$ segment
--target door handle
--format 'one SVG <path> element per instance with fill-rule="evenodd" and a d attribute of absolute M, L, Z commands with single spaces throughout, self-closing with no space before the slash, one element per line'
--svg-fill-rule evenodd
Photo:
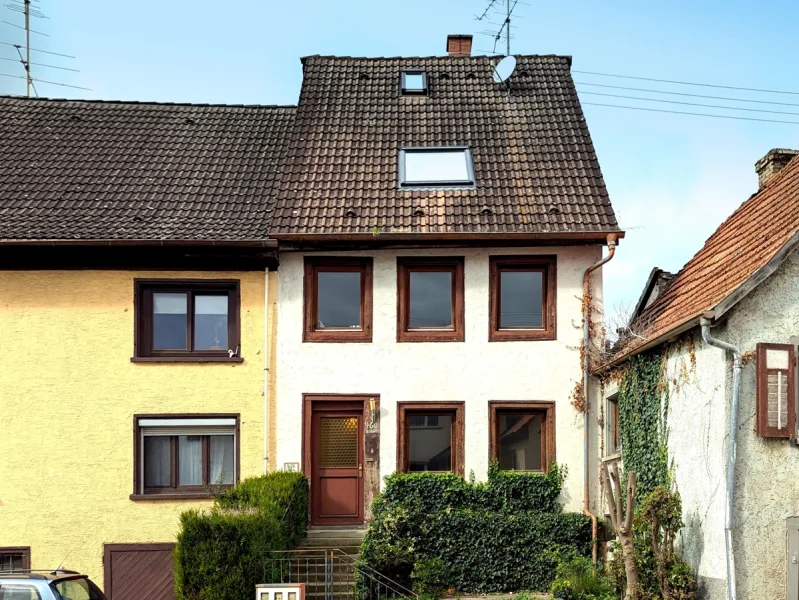
<path fill-rule="evenodd" d="M 363 465 L 361 464 L 360 463 L 358 468 L 359 472 L 359 478 L 363 478 Z"/>

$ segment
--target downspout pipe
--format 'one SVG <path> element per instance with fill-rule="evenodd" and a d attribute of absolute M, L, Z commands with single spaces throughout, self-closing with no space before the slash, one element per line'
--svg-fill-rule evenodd
<path fill-rule="evenodd" d="M 589 394 L 590 360 L 589 355 L 590 337 L 591 304 L 588 300 L 590 288 L 590 277 L 592 273 L 614 258 L 618 237 L 615 233 L 607 236 L 608 254 L 600 260 L 592 265 L 585 271 L 583 279 L 583 371 L 582 389 L 584 404 L 584 514 L 591 518 L 593 543 L 592 550 L 592 558 L 595 565 L 597 563 L 598 555 L 598 517 L 590 511 L 589 445 Z"/>
<path fill-rule="evenodd" d="M 708 344 L 729 352 L 733 355 L 733 369 L 732 392 L 729 427 L 729 447 L 726 474 L 725 546 L 727 573 L 727 600 L 736 600 L 736 586 L 735 563 L 732 532 L 735 484 L 735 471 L 739 406 L 740 402 L 741 373 L 742 369 L 742 353 L 738 348 L 726 342 L 713 338 L 710 332 L 711 320 L 704 317 L 700 320 L 703 341 Z"/>
<path fill-rule="evenodd" d="M 268 454 L 269 432 L 269 362 L 270 358 L 269 353 L 270 334 L 269 327 L 270 298 L 269 297 L 269 266 L 264 269 L 264 351 L 263 355 L 264 365 L 263 400 L 263 426 L 264 430 L 263 435 L 263 471 L 265 476 L 268 472 L 269 466 Z"/>

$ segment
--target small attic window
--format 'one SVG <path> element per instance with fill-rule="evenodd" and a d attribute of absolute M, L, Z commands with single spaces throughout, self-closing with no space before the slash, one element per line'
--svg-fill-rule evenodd
<path fill-rule="evenodd" d="M 427 79 L 427 75 L 425 71 L 420 69 L 410 69 L 401 72 L 400 89 L 402 95 L 422 95 L 426 94 L 428 90 Z"/>
<path fill-rule="evenodd" d="M 404 148 L 400 150 L 399 163 L 399 183 L 401 188 L 418 187 L 469 187 L 475 184 L 472 156 L 470 149 L 466 147 L 426 147 L 422 148 Z"/>

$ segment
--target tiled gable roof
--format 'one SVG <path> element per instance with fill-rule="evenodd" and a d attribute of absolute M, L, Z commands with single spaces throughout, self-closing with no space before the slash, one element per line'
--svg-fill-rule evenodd
<path fill-rule="evenodd" d="M 259 240 L 267 237 L 272 195 L 279 161 L 294 114 L 294 107 L 193 105 L 52 100 L 0 97 L 0 240 Z"/>
<path fill-rule="evenodd" d="M 712 311 L 739 292 L 748 281 L 769 266 L 799 235 L 799 156 L 781 170 L 763 189 L 743 203 L 708 239 L 701 250 L 687 263 L 668 287 L 632 324 L 632 328 L 643 336 L 634 343 L 629 343 L 612 362 L 617 363 L 625 357 L 685 325 L 693 322 L 706 311 Z"/>
<path fill-rule="evenodd" d="M 570 73 L 570 57 L 553 56 L 520 56 L 512 83 L 510 99 L 504 86 L 492 82 L 492 69 L 497 57 L 347 58 L 312 56 L 304 59 L 303 85 L 271 232 L 277 238 L 308 234 L 338 235 L 424 233 L 441 234 L 614 232 L 619 231 Z M 407 191 L 398 189 L 398 152 L 401 147 L 467 145 L 473 150 L 476 189 Z M 402 69 L 421 68 L 428 73 L 429 95 L 400 97 L 397 90 Z"/>

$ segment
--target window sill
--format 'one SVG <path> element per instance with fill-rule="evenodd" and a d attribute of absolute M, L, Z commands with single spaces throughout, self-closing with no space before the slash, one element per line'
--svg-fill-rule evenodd
<path fill-rule="evenodd" d="M 198 493 L 186 493 L 182 494 L 178 493 L 172 494 L 132 494 L 129 496 L 130 500 L 137 501 L 149 501 L 172 500 L 193 500 L 204 499 L 206 500 L 214 498 L 213 494 L 200 492 Z"/>
<path fill-rule="evenodd" d="M 463 332 L 457 331 L 435 332 L 437 331 L 417 331 L 400 331 L 397 337 L 397 343 L 404 343 L 447 342 L 464 342 L 465 340 Z"/>
<path fill-rule="evenodd" d="M 244 363 L 243 357 L 209 356 L 187 356 L 183 357 L 173 356 L 154 356 L 150 357 L 131 357 L 130 361 L 134 363 L 235 363 Z"/>
<path fill-rule="evenodd" d="M 607 455 L 602 458 L 602 462 L 611 462 L 619 460 L 621 460 L 621 452 L 617 452 L 612 454 Z"/>
<path fill-rule="evenodd" d="M 503 342 L 526 341 L 552 341 L 557 339 L 555 331 L 541 330 L 523 330 L 503 329 L 501 330 L 493 330 L 489 332 L 489 342 Z"/>
<path fill-rule="evenodd" d="M 303 343 L 372 343 L 372 338 L 371 332 L 365 332 L 360 331 L 342 334 L 341 332 L 321 332 L 316 331 L 312 332 L 305 332 L 303 339 Z"/>

